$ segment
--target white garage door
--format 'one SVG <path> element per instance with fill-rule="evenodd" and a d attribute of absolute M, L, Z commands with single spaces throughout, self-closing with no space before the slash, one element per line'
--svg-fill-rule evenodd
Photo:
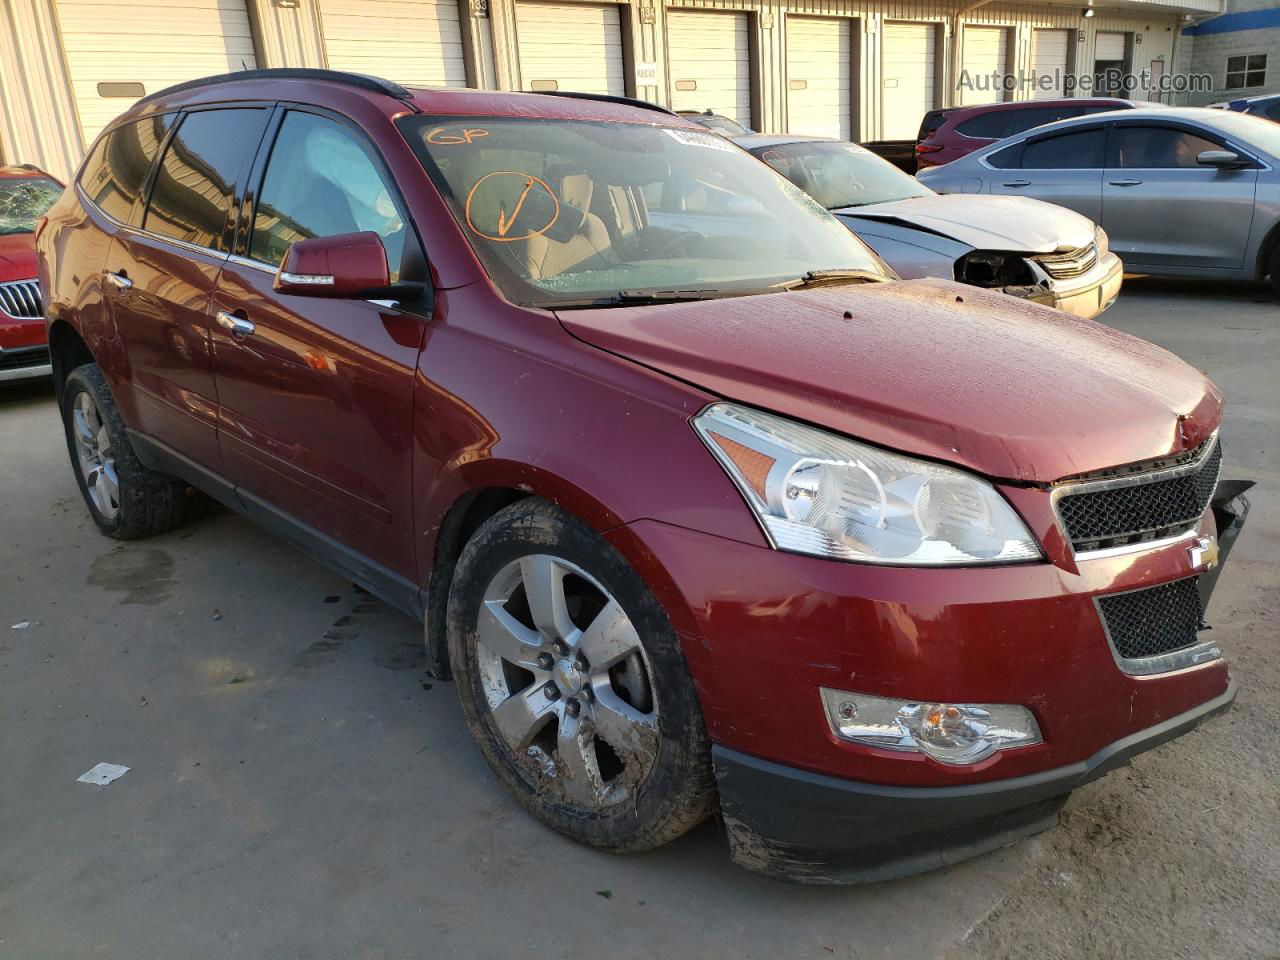
<path fill-rule="evenodd" d="M 963 27 L 963 67 L 974 80 L 973 84 L 960 89 L 960 105 L 974 105 L 1006 100 L 1007 96 L 998 82 L 1008 72 L 1009 52 L 1008 40 L 1009 29 L 1001 27 L 983 27 L 968 25 Z M 997 76 L 997 85 L 993 86 L 990 78 L 994 72 Z"/>
<path fill-rule="evenodd" d="M 617 6 L 567 5 L 517 2 L 515 6 L 521 90 L 550 91 L 555 90 L 618 95 L 625 95 L 623 52 L 619 14 Z"/>
<path fill-rule="evenodd" d="M 827 19 L 786 16 L 787 115 L 787 133 L 851 139 L 853 133 L 852 72 L 852 38 L 851 21 L 844 19 Z"/>
<path fill-rule="evenodd" d="M 744 13 L 673 11 L 667 17 L 669 70 L 673 110 L 709 110 L 733 119 L 746 126 L 751 126 L 750 57 L 749 48 L 749 16 Z"/>
<path fill-rule="evenodd" d="M 458 4 L 453 0 L 320 0 L 322 30 L 328 64 L 331 68 L 374 75 L 411 85 L 466 86 L 466 76 Z"/>
<path fill-rule="evenodd" d="M 116 0 L 56 0 L 56 8 L 74 95 L 86 143 L 90 142 L 104 126 L 139 98 L 173 84 L 214 74 L 257 68 L 245 0 L 130 0 L 125 8 Z"/>
<path fill-rule="evenodd" d="M 1112 62 L 1123 62 L 1125 58 L 1126 35 L 1122 32 L 1100 32 L 1096 34 L 1095 61 Z"/>
<path fill-rule="evenodd" d="M 1068 57 L 1069 45 L 1072 34 L 1070 31 L 1057 29 L 1035 29 L 1033 33 L 1033 72 L 1037 80 L 1032 96 L 1034 100 L 1064 97 L 1063 80 L 1068 69 Z M 1053 82 L 1052 86 L 1042 86 L 1041 76 L 1052 78 Z"/>
<path fill-rule="evenodd" d="M 918 132 L 923 115 L 934 108 L 936 92 L 936 29 L 934 25 L 919 23 L 886 22 L 882 32 L 883 79 L 882 84 L 882 135 L 884 139 L 914 139 Z"/>

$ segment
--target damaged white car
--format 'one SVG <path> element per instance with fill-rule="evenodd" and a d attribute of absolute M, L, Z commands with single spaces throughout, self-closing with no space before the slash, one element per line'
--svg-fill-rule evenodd
<path fill-rule="evenodd" d="M 1094 318 L 1113 304 L 1122 284 L 1123 264 L 1108 248 L 1107 234 L 1086 217 L 1057 205 L 1025 197 L 940 195 L 866 149 L 849 142 L 802 136 L 751 135 L 734 138 L 735 142 L 778 171 L 833 213 L 904 279 L 931 277 L 953 279 L 1052 306 L 1079 317 Z"/>

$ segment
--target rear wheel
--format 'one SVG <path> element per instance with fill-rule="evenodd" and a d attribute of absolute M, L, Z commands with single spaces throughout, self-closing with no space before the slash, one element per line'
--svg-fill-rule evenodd
<path fill-rule="evenodd" d="M 466 722 L 495 773 L 535 817 L 579 841 L 620 853 L 659 847 L 696 825 L 710 811 L 713 795 L 708 743 L 694 688 L 671 625 L 648 589 L 612 546 L 571 516 L 540 500 L 526 500 L 500 511 L 477 531 L 460 558 L 449 603 L 449 650 Z"/>
<path fill-rule="evenodd" d="M 1280 244 L 1279 242 L 1272 252 L 1269 263 L 1269 279 L 1271 287 L 1276 294 L 1280 297 Z"/>
<path fill-rule="evenodd" d="M 170 531 L 181 524 L 186 504 L 185 484 L 146 468 L 137 458 L 99 366 L 88 363 L 71 372 L 63 389 L 62 414 L 70 458 L 84 499 L 98 528 L 106 535 L 123 540 L 142 538 Z"/>

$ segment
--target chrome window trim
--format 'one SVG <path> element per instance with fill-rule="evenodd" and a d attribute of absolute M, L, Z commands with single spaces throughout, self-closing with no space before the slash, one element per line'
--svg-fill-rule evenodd
<path fill-rule="evenodd" d="M 75 185 L 78 198 L 95 213 L 123 231 L 131 235 L 165 243 L 187 250 L 204 254 L 213 258 L 224 261 L 231 258 L 231 254 L 218 251 L 182 240 L 148 231 L 142 228 L 123 223 L 107 213 L 89 199 L 78 181 Z"/>
<path fill-rule="evenodd" d="M 1187 463 L 1151 471 L 1141 472 L 1119 477 L 1061 483 L 1054 486 L 1050 493 L 1053 513 L 1068 545 L 1076 559 L 1093 559 L 1160 548 L 1193 535 L 1199 527 L 1198 517 L 1190 530 L 1156 540 L 1144 541 L 1093 550 L 1076 550 L 1059 509 L 1059 501 L 1066 496 L 1148 484 L 1177 478 L 1198 472 L 1219 444 L 1219 431 L 1215 430 L 1205 442 L 1199 456 Z M 1220 472 L 1209 498 L 1210 503 L 1222 476 Z"/>
<path fill-rule="evenodd" d="M 1207 640 L 1173 651 L 1144 658 L 1127 658 L 1121 655 L 1115 645 L 1099 600 L 1137 592 L 1180 581 L 1172 580 L 1162 584 L 1148 584 L 1134 589 L 1093 596 L 1094 608 L 1116 665 L 1125 674 L 1136 677 L 1151 677 L 1199 667 L 1211 664 L 1223 658 L 1222 651 L 1215 641 Z"/>

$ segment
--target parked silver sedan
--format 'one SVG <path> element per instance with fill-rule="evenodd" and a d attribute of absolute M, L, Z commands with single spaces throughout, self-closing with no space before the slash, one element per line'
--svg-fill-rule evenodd
<path fill-rule="evenodd" d="M 1042 303 L 1081 317 L 1092 318 L 1111 306 L 1119 293 L 1123 272 L 1121 261 L 1108 250 L 1107 236 L 1089 219 L 1065 209 L 1028 198 L 941 196 L 867 149 L 845 141 L 793 135 L 734 136 L 733 140 L 782 174 L 832 212 L 902 278 L 937 277 L 953 279 Z"/>
<path fill-rule="evenodd" d="M 1029 196 L 1069 207 L 1101 224 L 1130 272 L 1158 275 L 1258 279 L 1270 276 L 1273 287 L 1280 291 L 1280 125 L 1257 116 L 1204 108 L 1161 108 L 1117 111 L 1061 121 L 1013 136 L 944 166 L 920 172 L 919 181 L 943 193 Z"/>

